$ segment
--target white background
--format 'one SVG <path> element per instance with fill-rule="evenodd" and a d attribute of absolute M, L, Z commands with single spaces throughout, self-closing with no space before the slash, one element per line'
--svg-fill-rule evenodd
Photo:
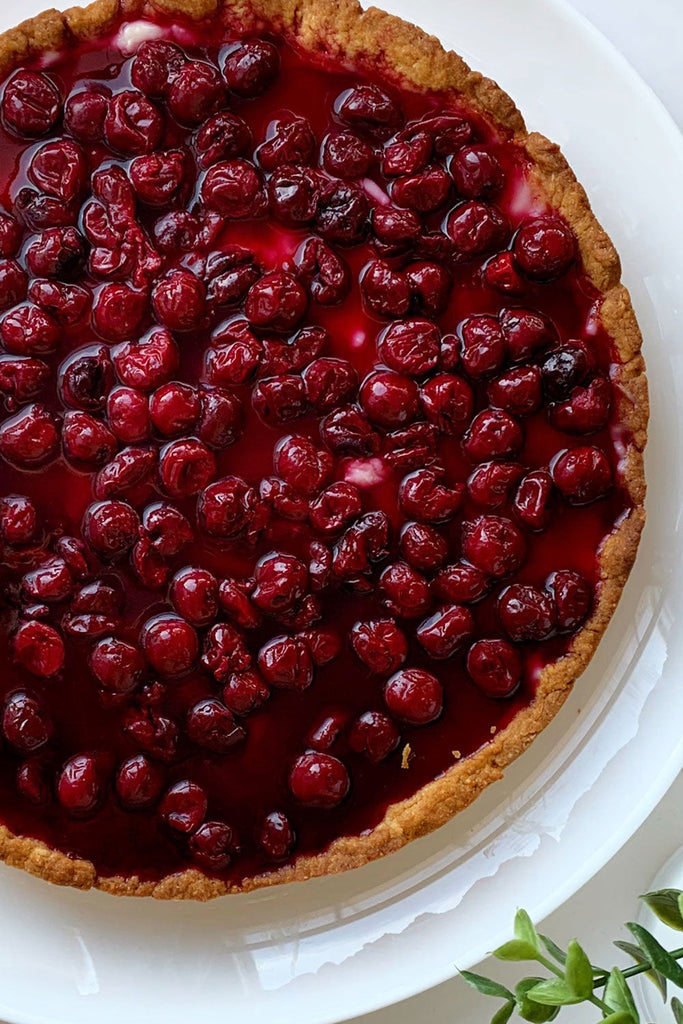
<path fill-rule="evenodd" d="M 542 930 L 564 946 L 574 936 L 587 946 L 592 962 L 607 966 L 628 962 L 611 944 L 614 938 L 628 938 L 622 923 L 635 918 L 639 910 L 637 894 L 646 891 L 661 865 L 683 844 L 683 776 L 680 776 L 660 805 L 619 854 L 569 901 L 544 921 Z M 683 0 L 570 0 L 572 6 L 588 18 L 626 57 L 663 102 L 683 131 Z M 356 1024 L 485 1024 L 500 1003 L 471 991 L 461 980 L 455 979 L 410 1000 L 356 1020 Z M 474 969 L 489 976 L 516 980 L 525 972 L 522 965 L 506 968 L 491 958 Z M 598 1010 L 577 1007 L 563 1010 L 561 1016 L 579 1024 L 595 1021 Z M 590 68 L 577 68 L 577 76 L 590 75 Z M 415 0 L 415 21 L 419 23 L 419 3 Z"/>
<path fill-rule="evenodd" d="M 646 890 L 659 867 L 683 842 L 683 780 L 681 776 L 644 825 L 613 860 L 592 881 L 543 923 L 543 929 L 563 945 L 573 936 L 580 938 L 588 948 L 592 960 L 607 966 L 621 961 L 621 954 L 611 948 L 611 940 L 619 935 L 622 923 L 638 914 L 637 894 Z M 682 129 L 683 125 L 683 0 L 572 0 L 574 7 L 585 15 L 617 46 L 659 96 Z M 479 1024 L 488 1020 L 496 1004 L 472 992 L 457 978 L 420 996 L 357 1020 L 357 1024 L 421 1024 L 425 1022 L 464 1024 Z M 0 0 L 0 27 L 6 27 L 48 5 L 45 0 Z M 577 1009 L 562 1012 L 579 1024 L 595 1020 L 595 1013 Z M 477 969 L 498 976 L 506 974 L 499 965 L 489 960 Z M 576 67 L 577 80 L 591 75 L 591 68 Z M 420 22 L 420 0 L 414 0 L 413 20 Z M 410 964 L 396 964 L 397 973 L 410 969 Z M 628 778 L 623 781 L 624 790 L 628 791 Z M 139 1024 L 135 1020 L 121 1024 Z"/>

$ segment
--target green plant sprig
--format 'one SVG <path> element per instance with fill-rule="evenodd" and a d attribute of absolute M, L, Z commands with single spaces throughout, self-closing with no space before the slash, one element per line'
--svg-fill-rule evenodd
<path fill-rule="evenodd" d="M 551 976 L 525 976 L 511 989 L 492 979 L 467 971 L 460 972 L 465 981 L 484 995 L 503 999 L 503 1003 L 491 1018 L 491 1024 L 507 1024 L 514 1013 L 532 1024 L 542 1024 L 554 1020 L 562 1007 L 582 1003 L 590 1003 L 599 1011 L 601 1024 L 640 1024 L 639 1014 L 628 983 L 632 977 L 644 974 L 654 983 L 666 1003 L 668 982 L 683 990 L 683 947 L 669 951 L 644 927 L 634 922 L 626 923 L 634 941 L 615 940 L 614 945 L 636 962 L 630 967 L 609 969 L 593 965 L 581 945 L 573 938 L 565 951 L 548 937 L 538 932 L 526 911 L 520 908 L 514 918 L 514 938 L 494 950 L 492 955 L 502 961 L 533 961 L 541 965 Z M 663 889 L 640 896 L 660 920 L 674 930 L 683 932 L 683 891 L 675 889 Z M 675 994 L 669 1001 L 675 1024 L 683 1024 L 683 1003 Z"/>

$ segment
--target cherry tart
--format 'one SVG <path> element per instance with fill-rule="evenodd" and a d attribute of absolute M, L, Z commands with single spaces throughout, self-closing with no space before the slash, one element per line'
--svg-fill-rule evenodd
<path fill-rule="evenodd" d="M 557 147 L 530 133 L 507 95 L 415 27 L 349 0 L 285 4 L 166 0 L 159 5 L 130 0 L 40 16 L 0 39 L 0 857 L 55 882 L 125 894 L 203 898 L 359 866 L 440 825 L 477 796 L 551 719 L 594 651 L 632 566 L 643 518 L 647 394 L 638 331 L 615 253 Z"/>

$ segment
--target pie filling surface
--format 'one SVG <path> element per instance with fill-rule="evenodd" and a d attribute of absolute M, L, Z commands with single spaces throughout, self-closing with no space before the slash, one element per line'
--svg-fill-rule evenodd
<path fill-rule="evenodd" d="M 5 80 L 0 101 L 0 395 L 0 659 L 0 821 L 13 832 L 93 863 L 98 874 L 157 879 L 192 866 L 234 884 L 324 850 L 336 839 L 373 830 L 388 810 L 482 747 L 532 701 L 543 666 L 561 659 L 595 606 L 599 548 L 632 505 L 618 469 L 629 438 L 615 418 L 618 356 L 599 319 L 600 297 L 581 266 L 573 233 L 531 188 L 527 154 L 501 130 L 448 96 L 419 94 L 375 74 L 312 58 L 271 36 L 226 39 L 222 28 L 156 20 L 123 25 L 108 37 L 30 62 Z"/>

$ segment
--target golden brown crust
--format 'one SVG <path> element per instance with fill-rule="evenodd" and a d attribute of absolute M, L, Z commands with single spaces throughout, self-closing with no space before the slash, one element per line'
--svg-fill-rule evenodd
<path fill-rule="evenodd" d="M 562 659 L 542 670 L 534 702 L 522 711 L 485 746 L 404 801 L 390 806 L 383 821 L 368 835 L 339 838 L 321 855 L 302 857 L 290 866 L 231 887 L 191 869 L 154 883 L 132 878 L 99 878 L 92 864 L 60 853 L 35 840 L 18 837 L 0 826 L 0 859 L 53 882 L 85 889 L 93 886 L 113 894 L 208 900 L 215 896 L 347 870 L 399 849 L 406 843 L 437 828 L 468 805 L 518 757 L 559 710 L 577 676 L 585 669 L 612 615 L 633 563 L 644 521 L 645 480 L 642 455 L 647 435 L 648 395 L 639 330 L 627 290 L 620 283 L 620 263 L 615 248 L 593 214 L 585 192 L 556 145 L 537 133 L 528 133 L 516 105 L 494 82 L 469 69 L 460 56 L 444 50 L 438 40 L 412 25 L 373 7 L 363 12 L 356 0 L 98 0 L 89 7 L 47 12 L 0 36 L 0 77 L 5 75 L 32 54 L 57 49 L 71 37 L 84 39 L 104 32 L 121 17 L 137 17 L 156 10 L 199 20 L 219 13 L 226 23 L 252 29 L 265 27 L 286 34 L 305 51 L 330 54 L 351 63 L 380 62 L 386 72 L 419 89 L 457 92 L 523 148 L 530 158 L 536 190 L 573 226 L 586 272 L 603 297 L 599 316 L 612 339 L 620 362 L 616 378 L 619 416 L 625 447 L 621 468 L 622 483 L 634 506 L 604 543 L 599 554 L 600 572 L 596 608 Z"/>

